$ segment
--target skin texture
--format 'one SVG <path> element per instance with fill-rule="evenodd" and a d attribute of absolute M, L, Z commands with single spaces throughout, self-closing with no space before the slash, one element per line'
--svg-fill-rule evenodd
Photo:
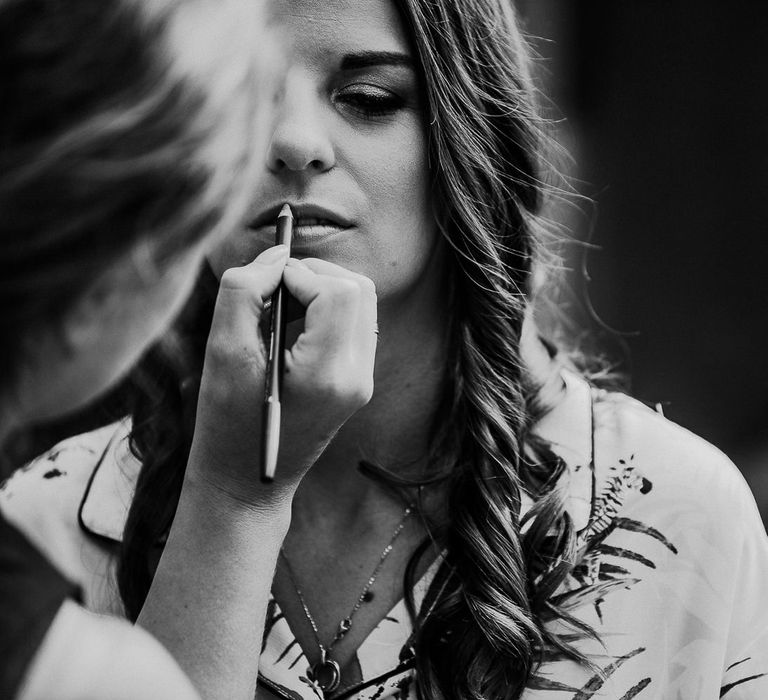
<path fill-rule="evenodd" d="M 393 6 L 387 2 L 291 2 L 284 0 L 271 3 L 272 24 L 288 53 L 286 78 L 272 128 L 264 171 L 255 190 L 251 220 L 286 201 L 300 207 L 305 203 L 322 204 L 350 223 L 350 227 L 328 237 L 302 234 L 301 220 L 297 224 L 294 256 L 322 258 L 372 279 L 381 305 L 411 305 L 413 288 L 436 274 L 431 262 L 438 239 L 431 211 L 425 133 L 419 101 L 419 84 L 413 67 L 379 62 L 368 67 L 344 68 L 345 57 L 358 57 L 368 52 L 389 52 L 410 61 L 410 52 Z M 274 227 L 266 226 L 231 237 L 211 257 L 217 274 L 233 265 L 243 265 L 272 242 Z"/>

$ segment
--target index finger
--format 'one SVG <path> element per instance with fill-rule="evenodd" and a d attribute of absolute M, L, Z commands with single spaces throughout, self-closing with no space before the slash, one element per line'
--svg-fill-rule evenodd
<path fill-rule="evenodd" d="M 301 262 L 314 272 L 318 274 L 349 279 L 356 281 L 362 287 L 363 291 L 369 291 L 375 294 L 375 286 L 369 278 L 359 273 L 347 269 L 341 266 L 323 259 L 322 258 L 302 258 Z"/>

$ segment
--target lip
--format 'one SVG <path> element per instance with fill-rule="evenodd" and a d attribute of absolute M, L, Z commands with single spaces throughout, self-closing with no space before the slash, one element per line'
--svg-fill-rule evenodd
<path fill-rule="evenodd" d="M 294 216 L 295 233 L 308 236 L 315 235 L 325 235 L 330 232 L 353 227 L 353 223 L 343 214 L 329 207 L 313 203 L 304 203 L 296 204 L 288 202 Z M 248 224 L 248 228 L 255 230 L 265 227 L 274 227 L 279 213 L 285 202 L 281 202 L 262 211 Z M 309 224 L 303 224 L 302 220 L 310 220 Z"/>

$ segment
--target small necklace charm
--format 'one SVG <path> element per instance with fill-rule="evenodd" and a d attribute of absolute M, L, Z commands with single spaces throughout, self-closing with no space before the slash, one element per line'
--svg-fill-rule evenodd
<path fill-rule="evenodd" d="M 341 620 L 339 624 L 336 636 L 339 640 L 350 630 L 351 626 L 351 619 L 348 617 Z"/>
<path fill-rule="evenodd" d="M 326 658 L 326 649 L 321 649 L 321 657 L 318 662 L 307 669 L 307 674 L 310 680 L 316 683 L 324 693 L 331 693 L 339 687 L 341 676 L 340 666 L 336 661 Z"/>
<path fill-rule="evenodd" d="M 333 648 L 351 629 L 353 618 L 361 606 L 374 598 L 374 593 L 371 589 L 376 581 L 378 574 L 404 527 L 407 519 L 413 510 L 413 506 L 409 505 L 405 510 L 402 518 L 398 524 L 387 545 L 380 555 L 379 560 L 349 614 L 339 622 L 334 638 L 327 646 L 322 644 L 316 623 L 309 609 L 301 590 L 297 585 L 290 562 L 284 550 L 281 548 L 280 555 L 285 564 L 287 573 L 302 607 L 304 614 L 312 629 L 320 652 L 320 660 L 307 669 L 307 678 L 301 679 L 309 683 L 316 692 L 322 690 L 322 694 L 334 692 L 340 686 L 341 676 L 339 663 L 327 657 Z"/>

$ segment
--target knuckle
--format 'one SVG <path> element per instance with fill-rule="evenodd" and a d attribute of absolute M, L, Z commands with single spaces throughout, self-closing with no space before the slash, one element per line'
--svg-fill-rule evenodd
<path fill-rule="evenodd" d="M 368 297 L 372 297 L 375 299 L 377 295 L 375 283 L 369 278 L 362 275 L 358 276 L 358 283 L 364 295 Z"/>
<path fill-rule="evenodd" d="M 319 393 L 323 396 L 331 400 L 342 397 L 344 393 L 344 378 L 338 373 L 327 372 L 323 377 L 318 378 L 317 387 Z"/>
<path fill-rule="evenodd" d="M 228 268 L 222 275 L 219 284 L 219 301 L 227 297 L 230 301 L 238 299 L 237 303 L 255 304 L 259 308 L 264 305 L 263 292 L 262 284 L 246 268 Z"/>
<path fill-rule="evenodd" d="M 241 289 L 247 286 L 247 275 L 242 268 L 234 267 L 224 271 L 221 277 L 219 286 L 221 290 L 236 289 Z"/>
<path fill-rule="evenodd" d="M 358 408 L 370 401 L 373 394 L 373 377 L 360 376 L 358 372 L 350 371 L 351 366 L 347 365 L 326 373 L 322 379 L 318 379 L 317 392 L 328 401 L 342 406 Z"/>
<path fill-rule="evenodd" d="M 351 297 L 355 298 L 359 296 L 361 289 L 354 279 L 347 278 L 336 278 L 333 283 L 332 286 L 334 293 L 341 297 Z"/>
<path fill-rule="evenodd" d="M 372 399 L 374 387 L 372 378 L 368 381 L 362 382 L 357 385 L 356 390 L 350 397 L 359 408 L 367 404 Z"/>
<path fill-rule="evenodd" d="M 328 285 L 327 293 L 329 302 L 336 307 L 348 307 L 358 304 L 361 296 L 361 291 L 359 285 L 353 280 L 346 278 L 337 278 Z"/>

